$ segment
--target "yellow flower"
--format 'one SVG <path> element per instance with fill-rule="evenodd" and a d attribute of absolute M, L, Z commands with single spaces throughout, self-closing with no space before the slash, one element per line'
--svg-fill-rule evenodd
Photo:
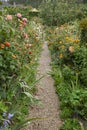
<path fill-rule="evenodd" d="M 63 57 L 62 52 L 59 56 L 59 59 L 62 59 Z"/>
<path fill-rule="evenodd" d="M 79 44 L 78 47 L 79 48 L 80 48 Z"/>
<path fill-rule="evenodd" d="M 16 55 L 13 54 L 12 57 L 14 59 L 16 59 Z"/>
<path fill-rule="evenodd" d="M 67 40 L 71 39 L 67 36 L 66 39 Z"/>
<path fill-rule="evenodd" d="M 74 41 L 74 39 L 70 38 L 69 41 L 73 43 Z"/>
<path fill-rule="evenodd" d="M 66 47 L 63 45 L 62 44 L 61 49 L 64 49 Z"/>
<path fill-rule="evenodd" d="M 62 41 L 59 41 L 59 44 L 62 44 Z"/>
<path fill-rule="evenodd" d="M 5 46 L 4 44 L 1 44 L 0 46 L 3 50 Z"/>
<path fill-rule="evenodd" d="M 80 40 L 78 39 L 76 39 L 76 43 L 80 42 Z"/>
<path fill-rule="evenodd" d="M 69 42 L 73 43 L 74 41 L 74 39 L 69 37 L 66 37 L 66 41 Z"/>

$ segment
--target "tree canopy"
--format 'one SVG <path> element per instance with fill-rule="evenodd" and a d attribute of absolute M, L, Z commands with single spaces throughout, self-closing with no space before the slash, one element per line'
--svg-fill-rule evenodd
<path fill-rule="evenodd" d="M 87 3 L 87 0 L 8 0 L 10 4 L 13 4 L 15 2 L 17 4 L 21 4 L 28 5 L 28 4 L 32 6 L 37 8 L 38 6 L 39 8 L 39 4 L 40 6 L 42 2 L 50 2 L 48 1 L 56 3 L 54 2 L 61 2 L 66 3 L 66 2 L 70 3 L 74 2 L 79 3 Z"/>
<path fill-rule="evenodd" d="M 44 0 L 9 0 L 9 3 L 12 4 L 15 2 L 17 4 L 21 4 L 28 5 L 29 4 L 34 7 L 38 7 L 43 1 Z"/>

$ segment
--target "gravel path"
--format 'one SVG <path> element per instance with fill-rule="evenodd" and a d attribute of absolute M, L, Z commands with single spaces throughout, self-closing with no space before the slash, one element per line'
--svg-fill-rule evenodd
<path fill-rule="evenodd" d="M 30 112 L 29 117 L 37 117 L 46 118 L 42 120 L 38 120 L 30 123 L 29 126 L 28 126 L 24 129 L 22 130 L 59 130 L 60 127 L 62 123 L 59 116 L 59 111 L 60 113 L 59 106 L 59 101 L 57 96 L 55 92 L 55 87 L 52 85 L 54 84 L 53 80 L 51 76 L 47 74 L 51 69 L 50 65 L 49 65 L 51 61 L 50 55 L 49 52 L 47 45 L 47 42 L 44 42 L 43 46 L 43 50 L 39 61 L 38 71 L 37 78 L 39 78 L 43 75 L 44 75 L 44 79 L 43 77 L 40 82 L 37 87 L 38 87 L 38 91 L 36 95 L 41 101 L 42 103 L 41 105 L 37 105 L 33 107 L 32 108 Z"/>

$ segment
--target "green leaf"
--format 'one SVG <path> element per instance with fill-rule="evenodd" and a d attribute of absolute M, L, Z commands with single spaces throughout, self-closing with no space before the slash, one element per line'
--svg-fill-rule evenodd
<path fill-rule="evenodd" d="M 34 98 L 33 97 L 29 92 L 24 92 L 25 95 L 30 98 Z"/>
<path fill-rule="evenodd" d="M 11 130 L 19 130 L 25 126 L 27 125 L 27 123 L 35 120 L 40 119 L 40 120 L 45 118 L 29 118 L 25 120 L 18 124 L 16 124 L 16 126 Z"/>

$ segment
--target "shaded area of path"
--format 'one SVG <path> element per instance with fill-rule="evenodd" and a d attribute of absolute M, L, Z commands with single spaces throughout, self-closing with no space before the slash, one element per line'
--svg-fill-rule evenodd
<path fill-rule="evenodd" d="M 36 95 L 41 101 L 42 103 L 42 105 L 37 105 L 33 107 L 32 108 L 30 112 L 29 117 L 36 117 L 47 118 L 43 120 L 38 120 L 30 123 L 29 126 L 28 126 L 24 129 L 22 130 L 59 130 L 60 127 L 62 123 L 59 116 L 59 111 L 60 113 L 59 106 L 59 101 L 57 96 L 55 92 L 55 89 L 53 85 L 54 85 L 53 80 L 51 76 L 47 74 L 51 69 L 50 64 L 51 60 L 47 44 L 47 42 L 44 42 L 43 46 L 43 50 L 39 61 L 38 71 L 37 78 L 39 78 L 43 75 L 44 75 L 44 79 L 43 77 L 40 82 L 37 87 L 38 87 L 38 91 Z"/>

